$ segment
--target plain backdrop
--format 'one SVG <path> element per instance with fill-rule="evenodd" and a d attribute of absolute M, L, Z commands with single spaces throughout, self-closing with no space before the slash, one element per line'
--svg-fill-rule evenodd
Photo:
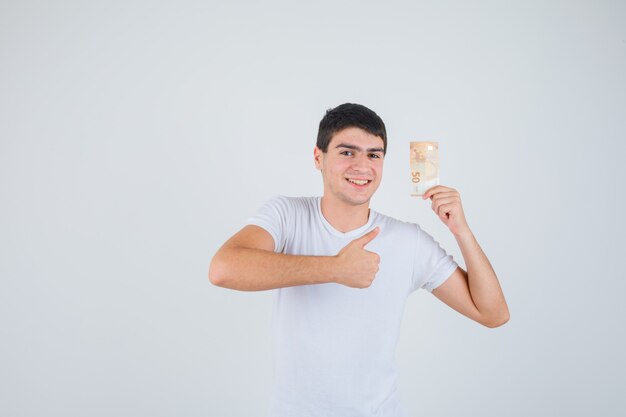
<path fill-rule="evenodd" d="M 377 112 L 386 122 L 390 142 L 382 184 L 371 203 L 374 210 L 420 225 L 463 265 L 461 254 L 450 232 L 425 202 L 409 197 L 409 140 L 440 141 L 441 183 L 459 189 L 468 222 L 497 272 L 511 312 L 509 323 L 491 330 L 455 312 L 426 291 L 413 293 L 407 303 L 397 353 L 400 394 L 410 416 L 613 416 L 626 414 L 626 360 L 624 242 L 626 127 L 626 4 L 622 1 L 316 1 L 219 2 L 215 1 L 1 1 L 0 7 L 0 416 L 264 416 L 271 391 L 270 332 L 273 291 L 239 292 L 212 286 L 206 277 L 211 256 L 270 196 L 322 195 L 321 175 L 314 169 L 313 152 L 318 124 L 327 109 L 348 101 L 363 104 Z"/>

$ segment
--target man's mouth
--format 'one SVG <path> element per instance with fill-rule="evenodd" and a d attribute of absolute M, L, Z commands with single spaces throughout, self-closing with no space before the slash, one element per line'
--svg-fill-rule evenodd
<path fill-rule="evenodd" d="M 368 185 L 371 181 L 372 180 L 362 179 L 358 179 L 346 178 L 347 181 L 357 186 L 362 187 Z"/>

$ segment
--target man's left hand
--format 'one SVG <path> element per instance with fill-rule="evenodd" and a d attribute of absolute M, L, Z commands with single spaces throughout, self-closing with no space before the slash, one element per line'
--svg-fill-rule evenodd
<path fill-rule="evenodd" d="M 452 188 L 440 185 L 437 185 L 427 190 L 423 197 L 424 200 L 428 198 L 432 199 L 432 209 L 450 230 L 456 236 L 467 233 L 471 233 L 465 217 L 461 202 L 460 195 L 458 191 Z"/>

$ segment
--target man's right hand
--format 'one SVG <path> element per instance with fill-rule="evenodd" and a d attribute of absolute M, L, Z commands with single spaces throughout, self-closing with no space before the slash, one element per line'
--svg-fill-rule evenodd
<path fill-rule="evenodd" d="M 343 285 L 354 288 L 366 288 L 371 285 L 379 268 L 380 258 L 378 254 L 364 249 L 364 246 L 373 240 L 380 232 L 380 227 L 376 228 L 364 235 L 352 241 L 347 245 L 335 256 L 337 268 L 337 277 L 336 282 Z"/>

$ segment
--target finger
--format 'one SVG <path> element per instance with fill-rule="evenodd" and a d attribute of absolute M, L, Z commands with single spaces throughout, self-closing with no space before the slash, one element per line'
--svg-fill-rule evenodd
<path fill-rule="evenodd" d="M 376 228 L 366 234 L 355 240 L 357 243 L 363 247 L 373 240 L 379 233 L 380 231 L 380 227 L 376 227 Z"/>
<path fill-rule="evenodd" d="M 378 255 L 378 253 L 370 251 L 364 249 L 365 252 L 369 254 L 373 255 L 373 258 L 376 264 L 379 264 L 380 262 L 380 255 Z"/>
<path fill-rule="evenodd" d="M 432 209 L 436 212 L 438 212 L 439 207 L 440 207 L 445 204 L 454 204 L 459 202 L 459 201 L 456 197 L 452 196 L 453 197 L 448 197 L 433 199 L 433 203 L 431 205 Z"/>
<path fill-rule="evenodd" d="M 445 218 L 448 216 L 446 215 L 451 213 L 454 207 L 454 204 L 442 204 L 444 205 L 440 205 L 437 211 L 437 215 L 440 217 Z"/>
<path fill-rule="evenodd" d="M 427 190 L 426 191 L 422 197 L 425 201 L 428 198 L 432 197 L 432 195 L 437 193 L 442 190 L 440 189 L 442 188 L 446 188 L 440 185 L 435 185 L 435 186 L 430 188 Z"/>
<path fill-rule="evenodd" d="M 443 192 L 439 192 L 433 195 L 432 196 L 433 201 L 438 199 L 452 197 L 456 197 L 460 198 L 460 196 L 458 192 L 454 191 L 447 191 Z"/>
<path fill-rule="evenodd" d="M 436 186 L 430 188 L 424 193 L 423 198 L 424 199 L 430 198 L 433 194 L 438 194 L 436 193 L 447 191 L 451 191 L 452 189 L 448 187 L 440 185 L 436 185 Z"/>

